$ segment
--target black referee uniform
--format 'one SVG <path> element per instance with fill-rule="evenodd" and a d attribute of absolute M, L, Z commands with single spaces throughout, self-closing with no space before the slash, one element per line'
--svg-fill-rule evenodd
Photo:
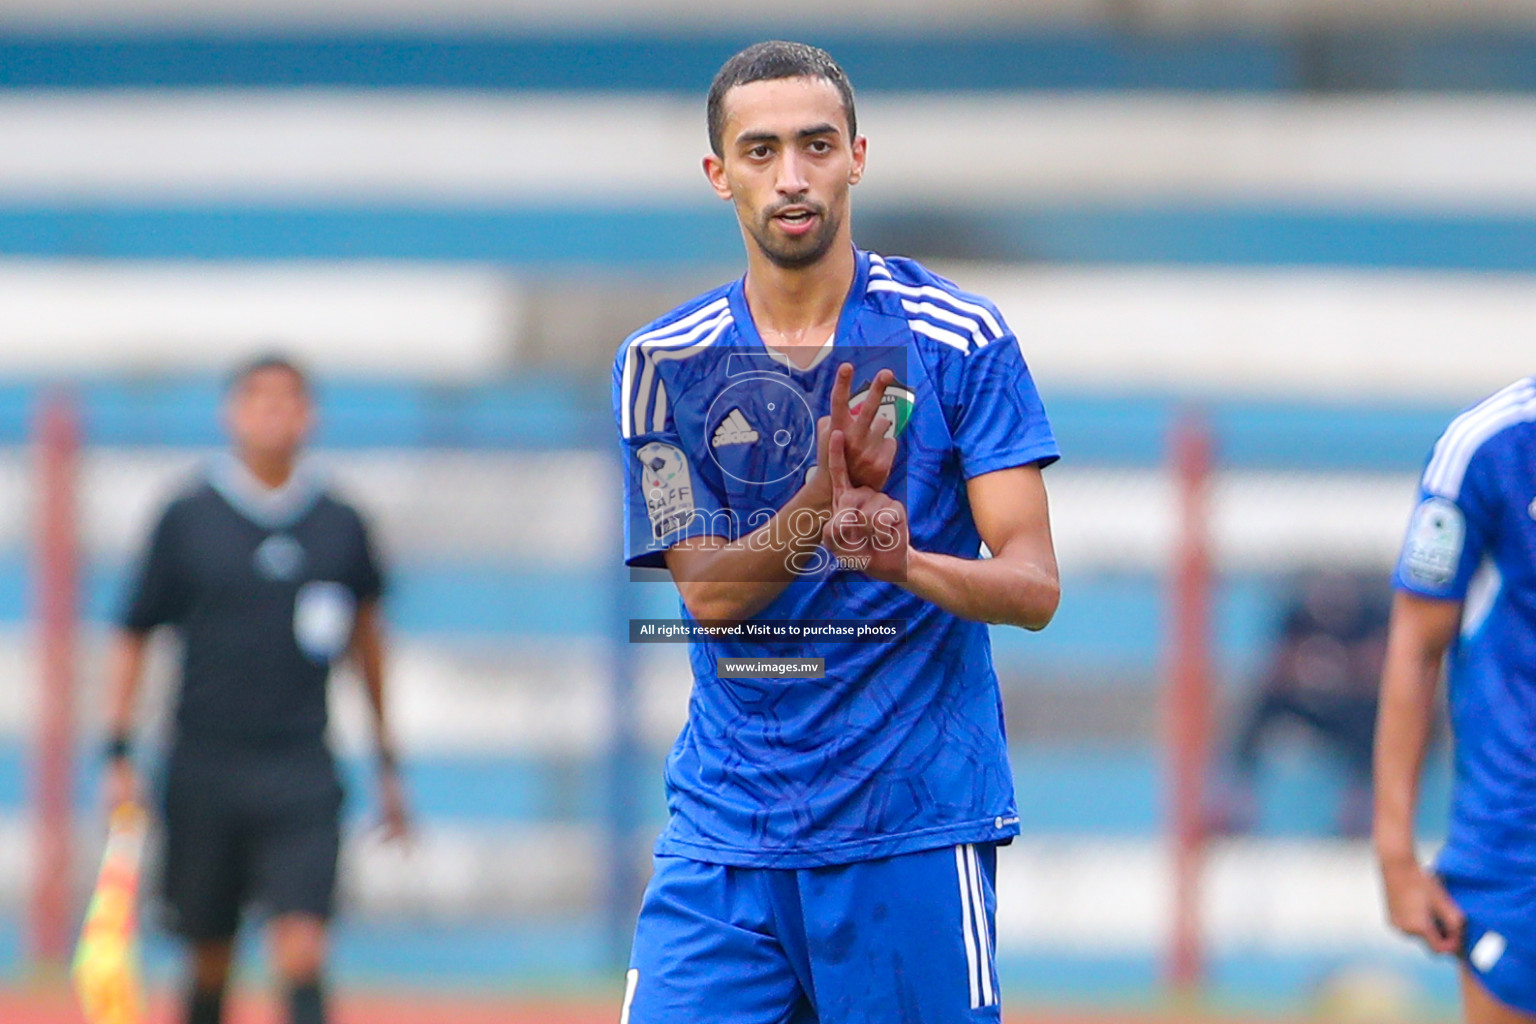
<path fill-rule="evenodd" d="M 349 649 L 357 606 L 379 598 L 384 585 L 363 519 L 301 471 L 278 491 L 263 491 L 231 457 L 170 503 L 159 520 L 119 624 L 138 635 L 165 624 L 177 628 L 183 644 L 179 692 L 163 787 L 164 859 L 163 891 L 170 929 L 194 942 L 232 937 L 246 905 L 271 915 L 302 913 L 329 918 L 334 900 L 342 790 L 325 737 L 327 723 L 326 685 L 332 663 Z"/>

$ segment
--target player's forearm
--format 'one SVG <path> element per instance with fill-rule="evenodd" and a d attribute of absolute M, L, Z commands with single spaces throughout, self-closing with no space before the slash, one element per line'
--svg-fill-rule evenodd
<path fill-rule="evenodd" d="M 909 553 L 906 577 L 900 584 L 913 593 L 962 618 L 975 621 L 1009 624 L 1032 630 L 1043 629 L 1054 616 L 1060 597 L 1059 579 L 1054 571 L 1024 558 L 1000 556 L 988 559 L 967 559 L 915 550 Z"/>
<path fill-rule="evenodd" d="M 359 607 L 353 642 L 354 656 L 362 679 L 374 728 L 377 749 L 382 760 L 391 764 L 395 758 L 395 747 L 387 715 L 385 693 L 385 659 L 382 627 L 377 605 L 370 603 Z"/>
<path fill-rule="evenodd" d="M 147 636 L 120 629 L 114 636 L 109 662 L 107 691 L 106 726 L 108 736 L 127 739 L 132 733 L 137 698 L 143 673 Z"/>
<path fill-rule="evenodd" d="M 1421 770 L 1432 731 L 1437 688 L 1443 649 L 1396 630 L 1388 648 L 1380 695 L 1374 755 L 1374 841 L 1378 859 L 1384 864 L 1416 862 L 1415 823 Z"/>
<path fill-rule="evenodd" d="M 668 563 L 690 614 L 700 620 L 741 621 L 752 617 L 773 601 L 804 570 L 812 565 L 829 511 L 829 500 L 820 488 L 809 482 L 765 524 L 739 540 L 712 548 L 669 554 Z"/>

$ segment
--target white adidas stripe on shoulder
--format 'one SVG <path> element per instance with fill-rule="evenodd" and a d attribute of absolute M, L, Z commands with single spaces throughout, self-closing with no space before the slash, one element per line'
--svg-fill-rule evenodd
<path fill-rule="evenodd" d="M 728 308 L 728 298 L 722 297 L 685 316 L 632 337 L 626 347 L 622 380 L 622 396 L 621 432 L 626 439 L 634 434 L 632 413 L 639 398 L 634 391 L 638 382 L 648 397 L 651 386 L 651 375 L 643 375 L 640 381 L 636 380 L 636 352 L 643 352 L 642 345 L 656 345 L 685 344 L 696 336 L 695 331 L 702 326 L 707 330 L 710 323 Z"/>
<path fill-rule="evenodd" d="M 656 339 L 640 344 L 642 371 L 636 395 L 633 429 L 642 432 L 646 431 L 646 415 L 648 410 L 653 412 L 650 430 L 663 430 L 665 425 L 668 396 L 657 372 L 660 361 L 685 359 L 711 346 L 734 321 L 729 312 L 725 310 L 715 318 L 701 322 L 698 326 L 678 339 Z"/>
<path fill-rule="evenodd" d="M 970 346 L 969 339 L 963 335 L 921 319 L 909 318 L 907 322 L 913 331 L 926 336 L 955 348 L 964 353 L 968 353 Z"/>
<path fill-rule="evenodd" d="M 991 339 L 983 332 L 981 324 L 976 319 L 960 315 L 948 308 L 929 301 L 917 302 L 904 298 L 901 305 L 905 311 L 915 316 L 938 322 L 935 326 L 943 325 L 966 332 L 978 348 L 987 344 Z"/>
<path fill-rule="evenodd" d="M 677 338 L 680 345 L 684 341 L 683 336 L 702 321 L 717 316 L 728 307 L 728 297 L 722 297 L 680 318 L 632 337 L 625 347 L 622 386 L 623 399 L 621 421 L 622 435 L 627 438 L 633 435 L 631 414 L 635 403 L 635 354 L 639 346 L 647 342 L 667 343 L 668 339 Z"/>
<path fill-rule="evenodd" d="M 894 293 L 909 299 L 920 300 L 931 300 L 947 307 L 954 313 L 973 319 L 983 325 L 990 340 L 997 340 L 1005 333 L 997 317 L 984 306 L 964 299 L 944 289 L 931 285 L 905 285 L 890 279 L 872 277 L 867 287 L 869 291 Z"/>
<path fill-rule="evenodd" d="M 650 430 L 664 429 L 668 395 L 656 374 L 659 361 L 687 358 L 712 345 L 734 321 L 724 297 L 674 323 L 634 338 L 626 350 L 623 377 L 624 402 L 621 429 L 625 439 Z M 651 427 L 646 426 L 648 413 L 651 418 Z"/>
<path fill-rule="evenodd" d="M 678 334 L 697 324 L 702 320 L 712 317 L 729 306 L 729 297 L 723 296 L 686 315 L 631 338 L 630 346 L 654 339 Z"/>
<path fill-rule="evenodd" d="M 1422 479 L 1423 489 L 1430 493 L 1453 500 L 1457 499 L 1468 465 L 1482 445 L 1495 435 L 1518 423 L 1536 420 L 1536 377 L 1518 380 L 1457 417 L 1437 442 Z"/>
<path fill-rule="evenodd" d="M 910 312 L 924 312 L 957 325 L 961 325 L 957 318 L 963 318 L 969 324 L 975 324 L 978 345 L 1003 337 L 1003 325 L 986 307 L 933 284 L 903 284 L 891 275 L 891 267 L 886 266 L 885 259 L 877 253 L 869 253 L 869 291 L 874 292 L 892 292 L 909 297 L 902 299 L 902 307 Z M 941 306 L 935 306 L 935 301 L 943 303 L 943 313 L 935 313 Z M 986 329 L 984 340 L 982 326 Z"/>
<path fill-rule="evenodd" d="M 904 284 L 895 280 L 885 260 L 877 254 L 870 253 L 870 279 L 866 289 L 876 292 L 888 292 L 901 296 L 902 307 L 920 333 L 955 346 L 963 352 L 969 351 L 969 344 L 955 344 L 956 331 L 969 335 L 977 348 L 1003 336 L 1006 332 L 997 316 L 984 305 L 969 300 L 950 290 L 934 285 Z M 937 328 L 937 332 L 916 327 L 915 317 L 927 321 L 928 327 Z"/>
<path fill-rule="evenodd" d="M 621 434 L 626 438 L 633 436 L 632 421 L 632 411 L 636 402 L 634 391 L 637 382 L 635 364 L 637 350 L 643 343 L 680 337 L 702 320 L 718 315 L 728 304 L 728 299 L 722 297 L 681 318 L 631 337 L 625 346 L 621 390 L 622 397 L 621 416 Z"/>
<path fill-rule="evenodd" d="M 997 317 L 984 306 L 961 298 L 944 289 L 929 285 L 919 286 L 902 284 L 887 277 L 877 277 L 872 274 L 867 289 L 872 292 L 888 292 L 900 296 L 901 305 L 910 322 L 921 320 L 948 333 L 941 337 L 925 330 L 921 332 L 953 345 L 949 336 L 958 333 L 969 340 L 958 346 L 964 353 L 970 350 L 972 342 L 977 349 L 1004 336 L 1005 331 Z"/>
<path fill-rule="evenodd" d="M 699 325 L 699 340 L 685 347 L 671 347 L 654 350 L 649 346 L 654 342 L 647 342 L 645 365 L 649 371 L 665 359 L 686 359 L 697 355 L 718 340 L 736 320 L 728 311 L 716 318 Z M 656 382 L 656 403 L 651 430 L 661 430 L 667 426 L 667 391 L 657 375 Z M 645 419 L 643 414 L 636 422 L 644 429 Z M 640 395 L 644 400 L 645 392 L 643 387 Z"/>

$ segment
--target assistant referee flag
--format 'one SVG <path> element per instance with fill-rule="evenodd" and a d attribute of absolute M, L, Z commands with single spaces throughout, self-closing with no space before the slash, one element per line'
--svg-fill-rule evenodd
<path fill-rule="evenodd" d="M 137 894 L 147 822 L 143 809 L 127 804 L 113 812 L 99 876 L 87 910 L 72 967 L 74 985 L 88 1024 L 138 1024 L 143 1018 L 143 997 L 139 969 L 138 945 Z"/>

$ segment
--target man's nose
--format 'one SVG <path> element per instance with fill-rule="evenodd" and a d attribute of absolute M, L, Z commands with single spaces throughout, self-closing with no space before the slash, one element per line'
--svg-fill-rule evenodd
<path fill-rule="evenodd" d="M 808 187 L 802 163 L 793 151 L 785 152 L 779 163 L 776 190 L 783 195 L 797 195 L 806 192 Z"/>

